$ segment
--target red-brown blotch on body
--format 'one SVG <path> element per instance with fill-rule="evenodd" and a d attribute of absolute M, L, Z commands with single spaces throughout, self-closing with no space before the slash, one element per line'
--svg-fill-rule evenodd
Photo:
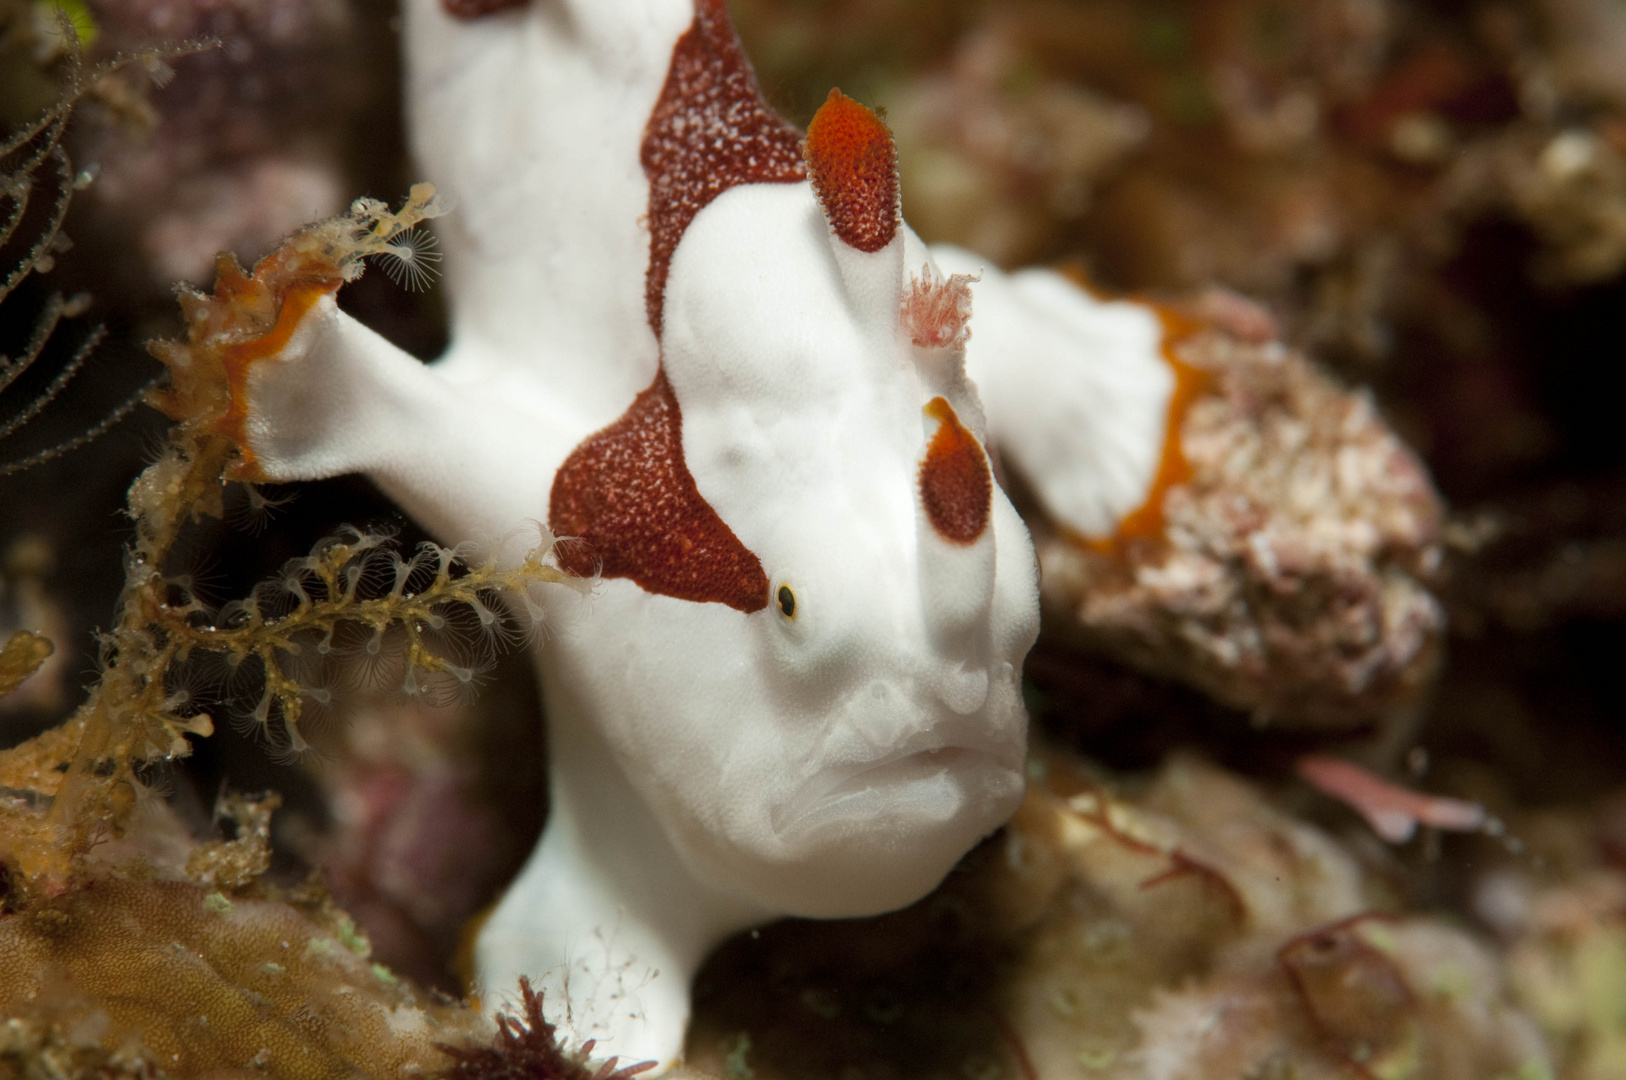
<path fill-rule="evenodd" d="M 459 19 L 471 20 L 512 8 L 523 6 L 528 0 L 442 0 L 442 6 L 447 13 Z"/>
<path fill-rule="evenodd" d="M 662 329 L 664 291 L 672 255 L 693 217 L 719 195 L 740 184 L 797 182 L 807 177 L 800 151 L 800 133 L 763 101 L 753 73 L 729 21 L 722 0 L 696 0 L 694 25 L 677 40 L 664 86 L 648 121 L 639 158 L 650 183 L 649 207 L 650 259 L 646 275 L 646 303 L 650 324 L 659 336 Z"/>
<path fill-rule="evenodd" d="M 560 559 L 572 572 L 630 579 L 649 592 L 696 602 L 720 602 L 748 614 L 768 606 L 769 585 L 758 557 L 747 549 L 700 493 L 683 457 L 681 409 L 663 370 L 617 421 L 578 445 L 557 473 L 550 496 L 549 526 L 557 534 L 582 540 Z M 672 256 L 693 218 L 722 193 L 744 183 L 791 183 L 805 179 L 798 131 L 767 107 L 720 0 L 697 0 L 693 25 L 676 41 L 666 79 L 646 126 L 639 159 L 650 184 L 648 210 L 650 246 L 645 285 L 646 315 L 658 338 L 663 329 L 665 290 Z"/>
<path fill-rule="evenodd" d="M 663 371 L 616 422 L 578 445 L 555 476 L 550 499 L 549 527 L 558 535 L 579 538 L 584 544 L 561 549 L 560 563 L 576 574 L 628 578 L 649 592 L 697 602 L 720 602 L 748 614 L 768 605 L 769 584 L 758 557 L 747 550 L 698 490 L 683 457 L 681 417 L 678 404 Z"/>

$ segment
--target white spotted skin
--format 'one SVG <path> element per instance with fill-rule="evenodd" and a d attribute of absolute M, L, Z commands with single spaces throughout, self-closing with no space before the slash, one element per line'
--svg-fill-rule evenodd
<path fill-rule="evenodd" d="M 446 18 L 436 0 L 409 0 L 405 32 L 412 139 L 422 172 L 458 202 L 441 224 L 453 318 L 448 355 L 423 366 L 327 303 L 317 307 L 277 362 L 257 370 L 249 392 L 249 444 L 267 478 L 285 481 L 364 471 L 443 542 L 492 541 L 546 518 L 553 475 L 575 445 L 617 418 L 654 376 L 659 356 L 682 413 L 684 458 L 702 496 L 762 564 L 772 586 L 794 590 L 796 617 L 652 595 L 626 579 L 603 580 L 588 596 L 549 586 L 549 634 L 536 656 L 549 725 L 550 814 L 542 842 L 478 936 L 475 965 L 485 1006 L 508 1007 L 524 974 L 545 991 L 548 1015 L 604 1053 L 670 1066 L 680 1058 L 691 976 L 723 937 L 783 914 L 836 917 L 876 914 L 916 901 L 1017 807 L 1022 794 L 1026 730 L 1019 671 L 1038 630 L 1037 566 L 1027 530 L 996 484 L 989 523 L 973 544 L 950 544 L 932 529 L 919 494 L 920 463 L 937 424 L 922 409 L 940 395 L 978 439 L 1063 447 L 1071 429 L 1165 411 L 1171 380 L 1135 384 L 1136 361 L 1090 351 L 1145 346 L 1134 334 L 1098 335 L 1082 353 L 1068 336 L 1094 307 L 1047 306 L 995 273 L 974 288 L 971 355 L 984 397 L 967 377 L 965 353 L 914 347 L 899 330 L 899 300 L 933 255 L 907 227 L 882 251 L 865 256 L 833 238 L 808 183 L 735 187 L 697 214 L 673 256 L 660 343 L 643 314 L 647 191 L 636 153 L 674 42 L 693 16 L 687 0 L 547 0 L 469 24 Z M 1057 408 L 1041 374 L 1047 362 L 1069 371 L 1098 362 L 1123 370 L 1118 381 L 1065 376 L 1066 394 L 1089 388 L 1090 400 Z M 1112 513 L 1162 443 L 1160 428 L 1106 467 L 1128 476 L 1102 504 Z M 1135 440 L 1119 432 L 1090 454 Z M 952 252 L 954 272 L 976 257 Z"/>

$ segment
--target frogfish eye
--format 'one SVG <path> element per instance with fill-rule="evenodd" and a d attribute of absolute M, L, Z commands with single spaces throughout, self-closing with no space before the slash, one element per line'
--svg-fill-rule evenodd
<path fill-rule="evenodd" d="M 781 585 L 778 589 L 776 595 L 777 604 L 782 615 L 788 619 L 794 619 L 796 610 L 796 599 L 793 590 L 787 585 Z"/>

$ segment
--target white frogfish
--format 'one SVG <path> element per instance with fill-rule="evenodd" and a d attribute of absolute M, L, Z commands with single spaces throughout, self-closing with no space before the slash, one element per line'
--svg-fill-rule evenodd
<path fill-rule="evenodd" d="M 1150 499 L 1169 437 L 1176 381 L 1154 310 L 1098 300 L 1048 271 L 1004 276 L 963 251 L 929 249 L 901 220 L 893 140 L 872 111 L 834 91 L 804 135 L 765 106 L 720 0 L 540 0 L 474 17 L 448 13 L 438 0 L 409 0 L 405 26 L 409 120 L 419 167 L 457 206 L 439 225 L 450 293 L 452 345 L 425 366 L 337 309 L 328 286 L 238 387 L 245 478 L 284 482 L 362 471 L 442 541 L 505 537 L 531 519 L 547 522 L 564 568 L 599 580 L 589 596 L 551 585 L 548 635 L 536 650 L 548 727 L 550 811 L 541 844 L 477 936 L 477 974 L 484 1003 L 500 1009 L 526 975 L 544 991 L 548 1010 L 623 1059 L 672 1064 L 681 1055 L 692 975 L 723 937 L 778 916 L 842 917 L 882 913 L 916 901 L 1017 808 L 1024 789 L 1026 726 L 1019 679 L 1038 628 L 1038 573 L 1031 537 L 998 483 L 990 444 L 1023 473 L 1047 510 L 1082 534 L 1107 534 Z"/>

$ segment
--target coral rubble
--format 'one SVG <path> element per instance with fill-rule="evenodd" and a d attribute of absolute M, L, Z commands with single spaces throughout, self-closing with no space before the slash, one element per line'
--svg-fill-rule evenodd
<path fill-rule="evenodd" d="M 1046 600 L 1091 644 L 1145 668 L 1193 683 L 1217 698 L 1268 721 L 1273 715 L 1326 724 L 1370 717 L 1392 703 L 1410 701 L 1431 676 L 1445 615 L 1428 586 L 1442 565 L 1442 510 L 1422 465 L 1382 422 L 1369 396 L 1342 391 L 1301 357 L 1274 343 L 1252 344 L 1216 329 L 1189 337 L 1176 348 L 1181 359 L 1209 377 L 1185 416 L 1180 438 L 1191 478 L 1162 494 L 1162 535 L 1104 545 L 1081 544 L 1038 523 Z"/>
<path fill-rule="evenodd" d="M 1178 756 L 1147 781 L 1126 787 L 1059 751 L 1037 754 L 1028 800 L 1004 834 L 990 842 L 934 897 L 871 928 L 778 927 L 725 947 L 701 978 L 690 1060 L 722 1076 L 933 1075 L 949 1073 L 1160 1080 L 1225 1080 L 1251 1076 L 1472 1078 L 1561 1075 L 1529 1007 L 1487 941 L 1443 920 L 1402 911 L 1389 887 L 1327 833 L 1279 811 L 1253 784 L 1196 758 Z"/>

